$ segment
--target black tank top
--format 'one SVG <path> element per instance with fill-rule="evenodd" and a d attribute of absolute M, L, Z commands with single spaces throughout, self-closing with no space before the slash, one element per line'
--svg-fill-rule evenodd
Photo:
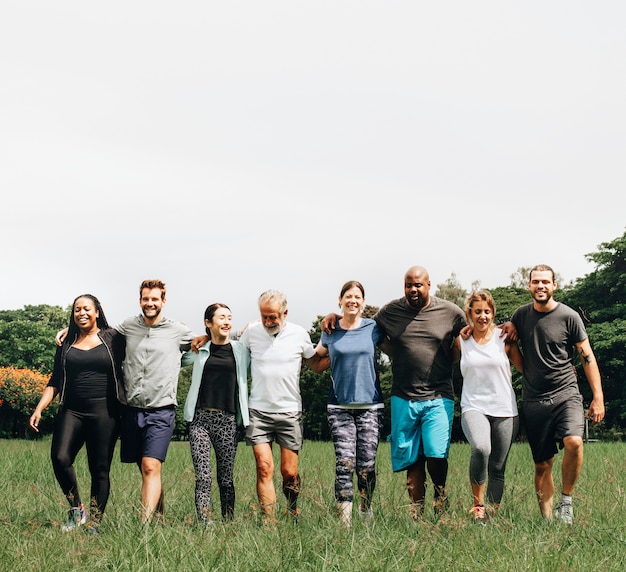
<path fill-rule="evenodd" d="M 236 394 L 237 388 L 236 365 L 231 343 L 223 345 L 210 344 L 210 355 L 204 365 L 200 387 L 197 407 L 204 409 L 218 409 L 232 413 L 236 413 Z"/>

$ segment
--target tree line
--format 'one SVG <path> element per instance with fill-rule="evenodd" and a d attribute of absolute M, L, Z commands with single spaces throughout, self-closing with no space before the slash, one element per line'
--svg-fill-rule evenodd
<path fill-rule="evenodd" d="M 601 371 L 606 405 L 605 421 L 593 431 L 600 438 L 621 440 L 626 436 L 626 233 L 620 237 L 600 244 L 597 251 L 584 256 L 595 267 L 592 272 L 567 284 L 562 284 L 557 275 L 558 289 L 553 297 L 577 310 L 584 321 Z M 52 341 L 57 332 L 68 324 L 71 308 L 44 305 L 29 305 L 17 310 L 0 310 L 0 437 L 25 436 L 29 412 L 33 410 L 53 366 L 56 347 Z M 304 366 L 301 375 L 305 438 L 323 440 L 329 439 L 326 417 L 326 405 L 330 382 L 330 373 L 316 374 Z M 490 289 L 497 306 L 496 322 L 502 323 L 509 320 L 516 308 L 531 301 L 526 285 L 530 268 L 519 268 L 511 274 L 511 285 Z M 469 292 L 462 287 L 454 274 L 430 291 L 435 295 L 453 302 L 462 307 Z M 383 438 L 390 432 L 389 403 L 391 384 L 391 370 L 389 361 L 384 354 L 378 353 L 378 369 L 386 404 Z M 182 368 L 179 381 L 178 402 L 183 403 L 190 384 L 191 368 Z M 580 386 L 586 405 L 590 402 L 591 396 L 581 365 L 576 364 Z M 176 439 L 187 439 L 187 427 L 179 407 L 175 435 Z M 320 325 L 322 316 L 318 316 L 310 328 L 311 339 L 315 345 L 321 336 Z M 453 426 L 453 440 L 463 440 L 460 421 L 457 417 Z M 458 399 L 463 383 L 457 367 L 454 373 L 455 391 Z M 515 371 L 513 382 L 518 396 L 521 391 L 521 376 Z M 56 411 L 51 406 L 48 410 L 48 418 L 42 420 L 44 430 Z M 366 306 L 363 313 L 367 317 L 374 315 L 378 307 Z M 477 281 L 471 285 L 472 291 L 481 287 Z"/>

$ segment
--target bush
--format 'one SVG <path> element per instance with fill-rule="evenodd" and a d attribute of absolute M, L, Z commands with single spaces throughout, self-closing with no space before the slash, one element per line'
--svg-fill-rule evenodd
<path fill-rule="evenodd" d="M 26 368 L 6 367 L 0 367 L 0 437 L 24 437 L 35 435 L 29 428 L 29 419 L 40 399 L 42 393 L 48 382 L 49 376 Z M 46 433 L 51 430 L 53 420 L 58 408 L 58 401 L 54 400 L 42 414 L 40 425 L 40 433 Z"/>

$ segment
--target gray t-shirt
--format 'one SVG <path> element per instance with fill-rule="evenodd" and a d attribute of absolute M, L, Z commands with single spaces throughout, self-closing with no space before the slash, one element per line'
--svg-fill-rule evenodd
<path fill-rule="evenodd" d="M 409 307 L 405 298 L 395 300 L 382 307 L 373 318 L 389 338 L 393 349 L 392 366 L 393 381 L 391 394 L 407 400 L 423 401 L 438 398 L 454 398 L 452 379 L 453 353 L 453 341 L 465 325 L 464 312 L 455 304 L 431 295 L 428 307 L 417 312 Z"/>
<path fill-rule="evenodd" d="M 572 361 L 575 344 L 586 339 L 587 335 L 582 319 L 573 309 L 561 303 L 551 312 L 539 312 L 534 309 L 532 303 L 518 308 L 512 316 L 512 321 L 517 330 L 524 358 L 524 370 L 522 386 L 522 399 L 532 401 L 559 398 L 559 400 L 579 393 L 576 371 Z"/>

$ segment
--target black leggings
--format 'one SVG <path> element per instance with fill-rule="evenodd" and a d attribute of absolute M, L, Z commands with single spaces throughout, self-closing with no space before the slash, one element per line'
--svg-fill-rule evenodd
<path fill-rule="evenodd" d="M 91 478 L 91 510 L 96 512 L 96 518 L 104 512 L 108 500 L 110 489 L 109 473 L 119 430 L 119 418 L 116 406 L 111 406 L 106 398 L 88 400 L 84 405 L 83 411 L 62 408 L 56 416 L 51 449 L 51 459 L 56 478 L 71 507 L 78 507 L 81 503 L 76 476 L 73 464 L 80 449 L 86 444 L 87 457 Z"/>

